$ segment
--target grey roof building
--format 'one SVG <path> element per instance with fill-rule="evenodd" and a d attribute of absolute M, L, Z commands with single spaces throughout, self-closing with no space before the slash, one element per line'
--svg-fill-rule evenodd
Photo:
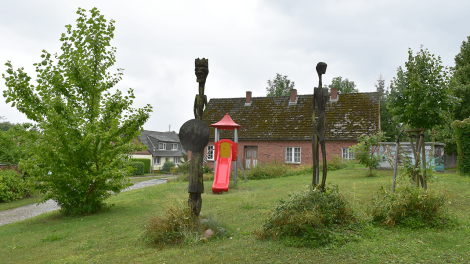
<path fill-rule="evenodd" d="M 143 144 L 147 146 L 149 152 L 155 157 L 182 157 L 182 154 L 187 152 L 182 149 L 178 134 L 174 131 L 166 132 L 158 132 L 156 131 L 142 130 L 139 139 Z"/>

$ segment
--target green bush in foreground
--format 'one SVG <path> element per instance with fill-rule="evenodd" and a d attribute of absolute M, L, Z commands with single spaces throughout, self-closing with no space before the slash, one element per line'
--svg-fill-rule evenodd
<path fill-rule="evenodd" d="M 200 217 L 195 217 L 188 206 L 187 201 L 173 199 L 172 201 L 168 202 L 165 211 L 164 216 L 154 216 L 150 218 L 144 226 L 143 241 L 152 244 L 161 246 L 165 245 L 184 244 L 189 245 L 197 243 L 208 240 L 204 238 L 204 232 L 209 229 L 212 229 L 214 235 L 210 238 L 217 238 L 229 235 L 226 228 L 224 228 L 216 221 L 210 218 L 204 219 L 201 213 Z"/>
<path fill-rule="evenodd" d="M 20 199 L 31 196 L 33 193 L 33 185 L 27 180 L 25 180 L 13 170 L 0 170 L 0 202 L 8 202 Z"/>
<path fill-rule="evenodd" d="M 345 199 L 339 192 L 337 186 L 330 186 L 325 188 L 324 194 L 319 189 L 311 190 L 311 188 L 301 192 L 293 194 L 286 200 L 280 200 L 279 204 L 274 208 L 261 228 L 255 231 L 258 238 L 280 240 L 290 245 L 297 246 L 317 247 L 332 243 L 337 244 L 343 244 L 351 240 L 357 239 L 358 235 L 354 232 L 356 219 L 351 208 Z"/>
<path fill-rule="evenodd" d="M 417 188 L 415 184 L 412 184 L 408 182 L 397 186 L 395 193 L 393 193 L 382 186 L 380 190 L 372 200 L 371 211 L 374 223 L 390 227 L 399 226 L 411 228 L 434 227 L 442 227 L 453 223 L 446 213 L 446 202 L 448 199 L 448 195 L 447 191 L 425 190 L 421 188 Z"/>

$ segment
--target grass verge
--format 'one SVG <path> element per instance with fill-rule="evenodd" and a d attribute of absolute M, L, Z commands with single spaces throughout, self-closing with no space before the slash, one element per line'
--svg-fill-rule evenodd
<path fill-rule="evenodd" d="M 333 244 L 318 248 L 291 247 L 273 240 L 261 241 L 252 233 L 260 227 L 271 209 L 289 194 L 304 189 L 311 181 L 311 175 L 303 174 L 294 176 L 265 180 L 239 181 L 237 188 L 221 195 L 215 195 L 210 192 L 212 183 L 206 181 L 202 209 L 203 215 L 212 215 L 231 232 L 231 236 L 190 245 L 168 245 L 161 248 L 144 243 L 141 238 L 144 232 L 144 225 L 154 214 L 162 214 L 168 196 L 173 195 L 182 200 L 187 200 L 188 196 L 186 182 L 173 182 L 125 192 L 111 198 L 108 202 L 116 204 L 112 209 L 95 215 L 79 217 L 63 217 L 57 211 L 48 213 L 16 223 L 0 226 L 0 254 L 4 263 L 203 263 L 416 263 L 470 263 L 470 217 L 470 178 L 452 174 L 437 174 L 429 185 L 431 187 L 439 185 L 448 189 L 454 194 L 448 205 L 448 211 L 459 219 L 459 226 L 454 228 L 430 229 L 385 228 L 378 226 L 368 226 L 359 240 L 341 245 Z M 366 177 L 367 170 L 358 169 L 348 170 L 344 169 L 328 173 L 328 183 L 338 185 L 341 193 L 361 219 L 368 219 L 364 209 L 371 203 L 371 199 L 381 185 L 388 186 L 392 181 L 392 171 L 374 171 L 377 177 Z"/>

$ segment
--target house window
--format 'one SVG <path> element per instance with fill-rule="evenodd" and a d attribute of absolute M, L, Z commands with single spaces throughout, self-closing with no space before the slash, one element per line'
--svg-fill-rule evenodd
<path fill-rule="evenodd" d="M 286 150 L 286 163 L 300 163 L 301 161 L 301 148 L 299 147 L 287 147 Z"/>
<path fill-rule="evenodd" d="M 176 164 L 179 164 L 180 162 L 180 157 L 174 157 L 173 160 L 175 161 L 172 161 Z"/>
<path fill-rule="evenodd" d="M 178 144 L 176 143 L 172 143 L 172 150 L 178 150 Z"/>
<path fill-rule="evenodd" d="M 160 157 L 154 157 L 154 162 L 156 165 L 160 165 Z"/>
<path fill-rule="evenodd" d="M 159 150 L 166 150 L 166 143 L 159 143 Z"/>
<path fill-rule="evenodd" d="M 344 148 L 343 146 L 342 151 L 342 158 L 348 160 L 353 160 L 354 158 L 354 154 L 353 150 L 352 150 L 348 147 Z"/>
<path fill-rule="evenodd" d="M 214 159 L 214 146 L 212 145 L 208 145 L 207 148 L 207 160 L 209 160 L 213 161 Z"/>

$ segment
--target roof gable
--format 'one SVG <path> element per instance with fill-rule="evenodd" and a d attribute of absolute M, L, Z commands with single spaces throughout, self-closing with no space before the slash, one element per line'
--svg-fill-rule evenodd
<path fill-rule="evenodd" d="M 289 105 L 290 96 L 272 97 L 253 97 L 250 106 L 245 106 L 246 98 L 233 98 L 211 99 L 208 104 L 207 124 L 210 130 L 210 137 L 214 139 L 214 128 L 209 125 L 217 122 L 228 113 L 234 122 L 242 126 L 238 134 L 239 139 L 244 140 L 311 140 L 313 133 L 312 115 L 313 111 L 313 95 L 298 95 L 297 104 Z M 372 134 L 379 130 L 380 111 L 379 106 L 379 93 L 361 93 L 341 94 L 337 101 L 328 101 L 326 106 L 327 122 L 326 140 L 356 140 L 361 134 Z M 220 130 L 220 138 L 233 138 L 233 131 Z"/>

